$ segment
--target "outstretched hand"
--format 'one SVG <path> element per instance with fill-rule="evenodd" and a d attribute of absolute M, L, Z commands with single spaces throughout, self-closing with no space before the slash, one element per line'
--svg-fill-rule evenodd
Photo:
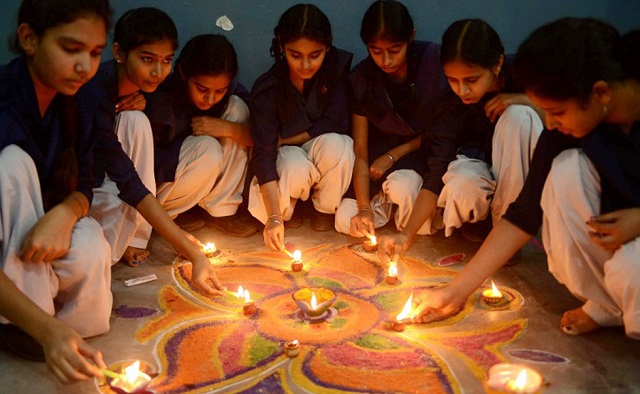
<path fill-rule="evenodd" d="M 413 313 L 411 317 L 412 321 L 418 323 L 427 323 L 435 321 L 443 320 L 457 313 L 464 305 L 467 299 L 461 299 L 454 294 L 450 294 L 452 290 L 447 286 L 434 289 L 425 289 L 414 295 L 413 302 L 414 306 Z"/>
<path fill-rule="evenodd" d="M 225 295 L 225 288 L 221 283 L 217 277 L 214 267 L 209 260 L 203 253 L 196 260 L 192 262 L 192 282 L 198 289 L 206 294 L 214 296 L 217 295 Z"/>
<path fill-rule="evenodd" d="M 386 263 L 391 260 L 397 261 L 404 251 L 408 249 L 410 245 L 410 240 L 409 236 L 403 233 L 400 233 L 392 235 L 386 235 L 379 238 L 378 255 L 381 261 Z"/>

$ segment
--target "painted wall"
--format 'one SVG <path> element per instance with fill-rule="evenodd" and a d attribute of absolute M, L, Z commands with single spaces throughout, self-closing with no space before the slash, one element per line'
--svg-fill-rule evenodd
<path fill-rule="evenodd" d="M 448 25 L 458 19 L 474 17 L 482 18 L 491 24 L 502 37 L 507 52 L 515 52 L 520 42 L 534 29 L 542 24 L 565 16 L 594 17 L 609 22 L 623 32 L 640 27 L 640 0 L 403 0 L 412 15 L 417 29 L 417 39 L 439 42 L 442 34 Z M 111 0 L 116 19 L 131 7 L 152 6 L 162 9 L 172 16 L 177 25 L 181 42 L 185 43 L 192 36 L 204 33 L 224 33 L 236 48 L 239 57 L 241 82 L 250 87 L 257 76 L 268 69 L 272 62 L 269 52 L 273 30 L 281 13 L 297 1 L 290 0 Z M 355 63 L 366 56 L 365 49 L 359 38 L 359 31 L 361 19 L 372 0 L 307 0 L 319 6 L 328 16 L 332 23 L 335 45 L 355 53 Z M 0 15 L 0 43 L 0 63 L 5 63 L 13 57 L 6 44 L 15 30 L 15 20 L 20 0 L 3 0 L 2 11 Z M 231 31 L 225 31 L 216 26 L 216 19 L 225 14 L 235 26 Z M 108 50 L 103 59 L 112 58 Z"/>

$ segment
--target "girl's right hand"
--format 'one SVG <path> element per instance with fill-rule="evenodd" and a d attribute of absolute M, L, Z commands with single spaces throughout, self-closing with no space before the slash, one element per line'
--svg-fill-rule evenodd
<path fill-rule="evenodd" d="M 409 248 L 410 244 L 410 237 L 404 233 L 398 233 L 393 235 L 387 235 L 380 237 L 379 242 L 378 251 L 378 255 L 381 261 L 386 263 L 396 256 L 401 256 L 403 252 Z"/>
<path fill-rule="evenodd" d="M 376 181 L 380 180 L 385 173 L 392 167 L 395 162 L 391 158 L 389 154 L 383 154 L 374 160 L 374 162 L 370 166 L 369 175 L 372 181 Z"/>
<path fill-rule="evenodd" d="M 278 221 L 269 220 L 266 224 L 263 231 L 263 235 L 265 246 L 270 249 L 276 251 L 280 251 L 284 249 L 284 224 Z"/>
<path fill-rule="evenodd" d="M 461 297 L 454 291 L 450 285 L 446 285 L 438 288 L 425 289 L 416 294 L 413 299 L 414 308 L 414 312 L 410 319 L 417 323 L 427 323 L 435 321 L 443 320 L 457 313 L 464 305 L 466 298 Z"/>
<path fill-rule="evenodd" d="M 368 209 L 363 209 L 356 215 L 351 218 L 350 225 L 350 235 L 356 237 L 361 237 L 369 235 L 373 235 L 375 232 L 374 220 L 374 216 L 372 211 Z"/>
<path fill-rule="evenodd" d="M 59 204 L 50 210 L 38 220 L 34 226 L 27 234 L 18 254 L 22 261 L 38 263 L 44 262 L 48 263 L 57 259 L 63 256 L 68 252 L 71 242 L 71 237 L 73 229 L 77 220 L 76 216 L 63 204 Z"/>

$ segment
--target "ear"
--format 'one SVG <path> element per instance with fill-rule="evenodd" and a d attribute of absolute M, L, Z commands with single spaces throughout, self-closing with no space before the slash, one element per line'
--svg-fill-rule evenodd
<path fill-rule="evenodd" d="M 115 42 L 112 45 L 112 51 L 114 58 L 115 59 L 117 63 L 123 63 L 125 57 L 121 47 L 119 43 Z"/>
<path fill-rule="evenodd" d="M 39 38 L 32 28 L 26 23 L 23 23 L 18 26 L 17 33 L 18 38 L 21 46 L 25 53 L 29 56 L 33 56 L 35 53 Z"/>
<path fill-rule="evenodd" d="M 493 68 L 493 70 L 492 70 L 495 75 L 498 76 L 504 64 L 505 56 L 502 54 L 501 54 L 496 64 Z"/>
<path fill-rule="evenodd" d="M 608 83 L 602 80 L 599 80 L 594 83 L 592 87 L 592 93 L 594 98 L 603 105 L 607 105 L 611 99 L 612 92 L 611 88 Z"/>

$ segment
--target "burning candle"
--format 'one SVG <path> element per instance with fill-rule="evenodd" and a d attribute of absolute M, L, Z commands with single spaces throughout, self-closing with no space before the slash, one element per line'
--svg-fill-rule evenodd
<path fill-rule="evenodd" d="M 502 301 L 503 300 L 503 296 L 496 286 L 493 280 L 491 280 L 491 285 L 493 286 L 489 289 L 484 290 L 482 293 L 482 300 L 488 304 L 496 304 Z"/>
<path fill-rule="evenodd" d="M 291 268 L 293 272 L 298 272 L 302 271 L 303 265 L 301 258 L 301 254 L 300 250 L 295 250 L 291 257 L 293 259 L 291 264 Z"/>
<path fill-rule="evenodd" d="M 369 252 L 373 252 L 377 251 L 378 247 L 378 244 L 376 236 L 368 234 L 367 235 L 365 235 L 369 238 L 363 242 L 363 247 L 365 251 Z"/>
<path fill-rule="evenodd" d="M 317 308 L 317 299 L 315 293 L 316 292 L 312 292 L 312 296 L 310 302 L 310 306 L 312 311 L 315 311 Z"/>
<path fill-rule="evenodd" d="M 397 263 L 394 261 L 390 261 L 385 280 L 386 283 L 390 285 L 394 285 L 398 283 L 398 272 Z"/>
<path fill-rule="evenodd" d="M 286 342 L 284 347 L 284 351 L 286 355 L 290 358 L 294 358 L 298 356 L 300 350 L 300 346 L 298 340 L 291 340 L 293 341 Z"/>
<path fill-rule="evenodd" d="M 245 315 L 249 316 L 254 314 L 257 310 L 257 308 L 254 301 L 252 300 L 251 299 L 249 291 L 245 289 L 244 292 L 244 298 L 245 302 L 243 306 L 243 311 Z"/>
<path fill-rule="evenodd" d="M 219 250 L 218 250 L 213 242 L 208 242 L 203 246 L 202 250 L 206 257 L 208 258 L 212 258 L 218 255 L 219 254 Z"/>
<path fill-rule="evenodd" d="M 150 376 L 145 373 L 140 371 L 140 361 L 136 361 L 130 366 L 125 368 L 125 373 L 112 380 L 110 385 L 114 390 L 125 393 L 133 393 L 139 391 L 144 390 L 150 381 L 151 380 Z"/>
<path fill-rule="evenodd" d="M 524 365 L 501 363 L 491 367 L 489 371 L 489 377 L 486 383 L 489 389 L 501 392 L 522 394 L 525 393 L 541 393 L 542 377 L 538 371 Z"/>
<path fill-rule="evenodd" d="M 411 295 L 405 304 L 401 312 L 397 315 L 395 319 L 391 324 L 391 329 L 398 332 L 404 331 L 405 325 L 405 319 L 409 318 L 410 314 L 412 310 L 412 299 L 413 295 Z"/>

